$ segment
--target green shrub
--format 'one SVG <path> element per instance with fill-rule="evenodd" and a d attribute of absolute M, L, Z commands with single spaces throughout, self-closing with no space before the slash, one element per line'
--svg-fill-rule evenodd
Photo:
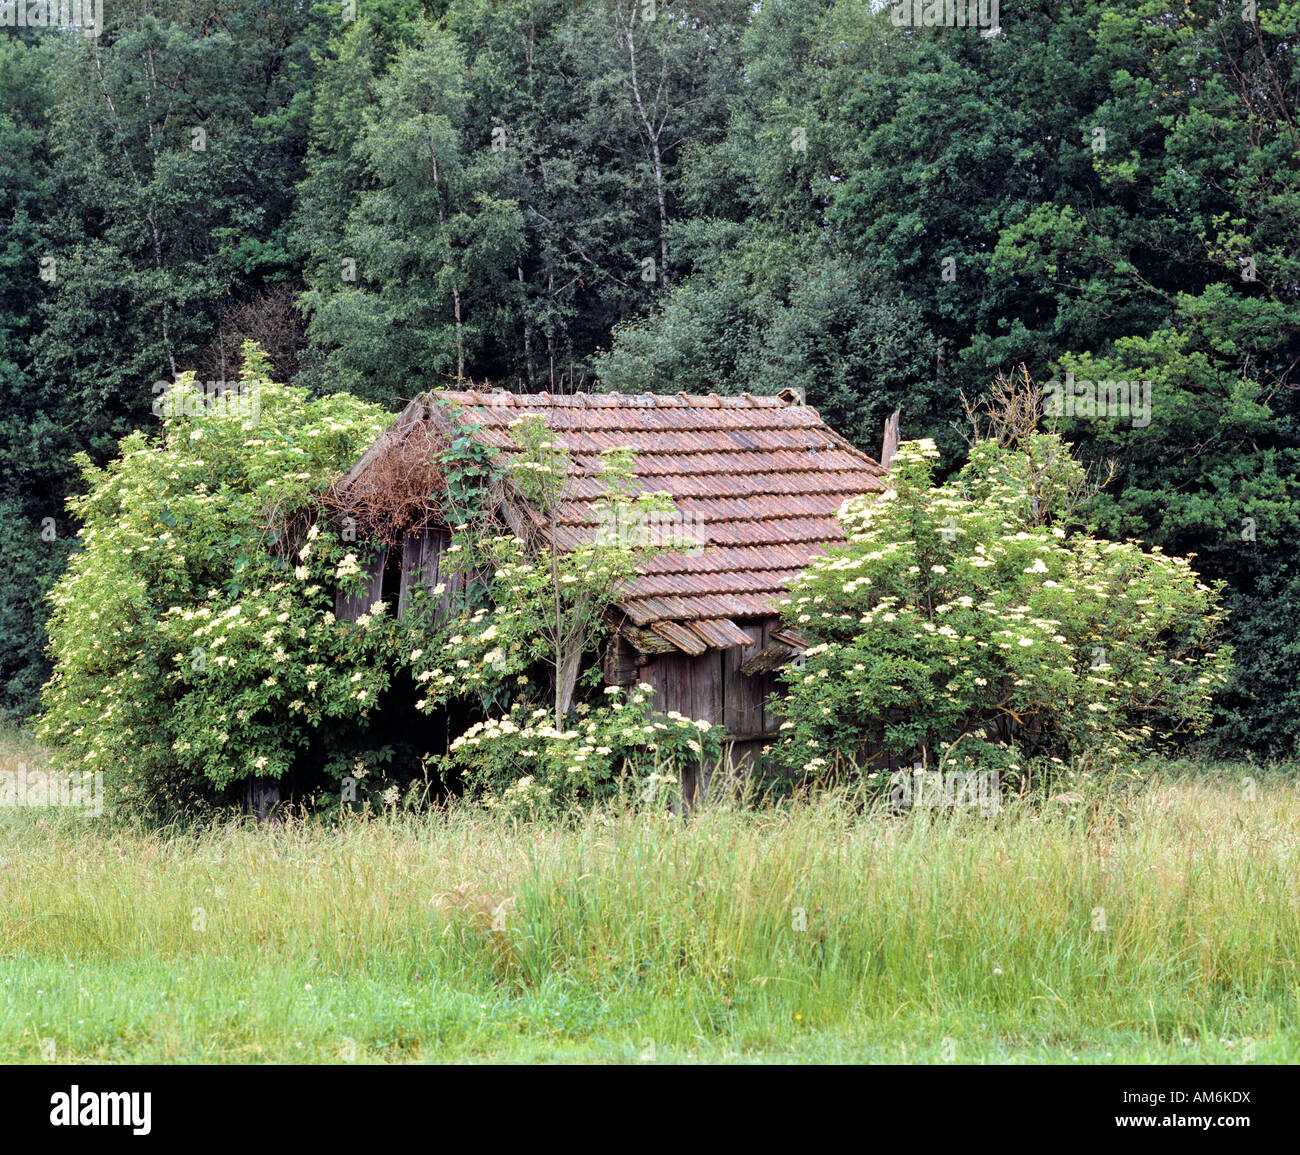
<path fill-rule="evenodd" d="M 653 713 L 652 688 L 642 683 L 626 693 L 617 686 L 605 687 L 606 704 L 593 708 L 579 702 L 563 730 L 555 728 L 550 710 L 518 702 L 506 716 L 476 724 L 450 744 L 449 761 L 463 773 L 466 782 L 489 805 L 533 814 L 606 799 L 623 789 L 634 800 L 654 804 L 680 786 L 682 767 L 718 760 L 723 750 L 719 730 L 703 720 L 693 721 L 673 711 L 662 717 Z"/>
<path fill-rule="evenodd" d="M 137 431 L 123 440 L 120 454 L 103 469 L 78 459 L 89 490 L 68 504 L 83 526 L 83 547 L 53 590 L 49 632 L 55 671 L 45 690 L 41 734 L 66 766 L 103 773 L 112 800 L 127 807 L 160 813 L 193 808 L 247 777 L 280 778 L 323 723 L 354 723 L 367 715 L 390 678 L 381 616 L 358 624 L 334 622 L 333 588 L 356 574 L 356 545 L 325 529 L 318 498 L 388 423 L 382 410 L 344 394 L 311 400 L 305 391 L 270 382 L 264 357 L 250 344 L 240 382 L 245 394 L 214 405 L 183 378 L 173 391 L 177 414 L 164 417 L 160 440 Z"/>
<path fill-rule="evenodd" d="M 1214 590 L 1199 582 L 1188 561 L 1141 549 L 1137 543 L 1098 541 L 1072 521 L 1071 510 L 1086 481 L 1056 435 L 1034 434 L 1015 450 L 986 441 L 974 445 L 967 466 L 941 487 L 933 484 L 934 443 L 906 443 L 893 463 L 891 491 L 848 501 L 839 514 L 849 543 L 818 559 L 796 582 L 783 616 L 811 641 L 800 668 L 784 672 L 786 722 L 774 753 L 789 771 L 821 778 L 842 764 L 861 768 L 872 746 L 907 763 L 917 757 L 928 770 L 993 770 L 1020 778 L 1037 766 L 1110 764 L 1153 743 L 1199 730 L 1208 721 L 1210 693 L 1224 681 L 1230 653 L 1212 648 L 1223 615 Z"/>

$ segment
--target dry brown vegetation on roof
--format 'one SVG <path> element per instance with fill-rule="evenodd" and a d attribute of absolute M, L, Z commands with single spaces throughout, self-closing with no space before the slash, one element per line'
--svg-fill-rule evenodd
<path fill-rule="evenodd" d="M 357 541 L 375 539 L 392 548 L 404 539 L 436 526 L 445 528 L 441 498 L 447 486 L 440 462 L 448 440 L 433 422 L 421 421 L 389 429 L 368 453 L 367 468 L 332 488 L 324 501 L 338 519 L 353 518 Z"/>

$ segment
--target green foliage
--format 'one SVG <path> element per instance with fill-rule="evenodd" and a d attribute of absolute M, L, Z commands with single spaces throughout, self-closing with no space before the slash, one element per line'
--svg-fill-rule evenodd
<path fill-rule="evenodd" d="M 898 287 L 864 265 L 838 256 L 824 243 L 807 238 L 795 242 L 766 234 L 746 237 L 734 248 L 726 247 L 727 233 L 713 236 L 703 229 L 685 233 L 684 249 L 692 240 L 708 248 L 697 256 L 698 273 L 672 290 L 661 310 L 616 331 L 612 349 L 596 358 L 603 384 L 623 393 L 699 391 L 702 365 L 709 390 L 725 394 L 769 394 L 795 388 L 842 434 L 873 451 L 878 444 L 883 416 L 903 406 L 911 423 L 941 428 L 948 398 L 927 382 L 935 339 Z"/>
<path fill-rule="evenodd" d="M 359 724 L 389 682 L 391 649 L 383 644 L 382 605 L 355 625 L 334 622 L 333 588 L 359 573 L 355 549 L 326 528 L 317 500 L 337 475 L 384 429 L 384 413 L 343 393 L 311 401 L 303 390 L 271 383 L 261 354 L 249 345 L 240 382 L 244 393 L 205 403 L 186 377 L 174 389 L 160 439 L 137 432 L 122 441 L 120 455 L 102 469 L 81 457 L 87 492 L 68 504 L 83 525 L 81 549 L 53 591 L 49 638 L 56 671 L 46 690 L 41 732 L 68 765 L 103 772 L 114 799 L 128 809 L 164 812 L 220 796 L 230 784 L 249 777 L 281 778 L 322 723 Z"/>
<path fill-rule="evenodd" d="M 438 20 L 408 22 L 398 34 L 383 35 L 363 16 L 331 42 L 322 57 L 297 234 L 308 251 L 308 294 L 315 362 L 309 378 L 386 400 L 394 377 L 432 385 L 451 377 L 485 377 L 511 387 L 576 389 L 592 383 L 592 356 L 616 325 L 652 303 L 676 272 L 669 234 L 681 214 L 685 145 L 706 145 L 721 134 L 729 98 L 741 88 L 735 58 L 750 6 L 743 0 L 714 0 L 692 6 L 691 19 L 638 19 L 635 7 L 539 0 L 459 0 Z M 356 261 L 355 281 L 340 276 L 344 258 Z M 655 260 L 654 274 L 643 280 L 645 260 Z"/>
<path fill-rule="evenodd" d="M 70 470 L 61 455 L 66 452 L 57 389 L 32 371 L 31 337 L 40 330 L 34 304 L 43 295 L 49 268 L 40 239 L 42 190 L 49 173 L 49 148 L 42 129 L 53 97 L 44 55 L 7 33 L 0 40 L 0 717 L 30 715 L 50 668 L 44 658 L 44 596 L 66 561 L 73 537 L 56 497 Z"/>
<path fill-rule="evenodd" d="M 3 555 L 5 623 L 19 628 L 0 637 L 0 663 L 5 675 L 4 709 L 29 709 L 34 685 L 49 673 L 39 652 L 45 631 L 42 598 L 67 554 L 21 536 L 19 529 L 62 514 L 65 496 L 79 483 L 73 453 L 83 452 L 102 465 L 129 431 L 148 423 L 152 384 L 197 367 L 205 378 L 234 378 L 208 361 L 228 308 L 254 300 L 266 285 L 293 279 L 297 257 L 285 231 L 301 163 L 313 71 L 310 43 L 319 19 L 301 5 L 266 4 L 266 0 L 221 0 L 219 15 L 210 5 L 172 4 L 164 16 L 139 0 L 123 0 L 104 8 L 109 27 L 98 37 L 32 31 L 26 45 L 8 28 L 0 39 L 0 494 L 7 512 Z M 60 541 L 73 538 L 69 526 L 59 524 Z"/>
<path fill-rule="evenodd" d="M 517 205 L 490 192 L 494 168 L 490 151 L 468 156 L 463 141 L 468 99 L 464 54 L 454 37 L 432 22 L 417 26 L 412 44 L 399 50 L 389 70 L 374 83 L 374 104 L 365 110 L 353 151 L 368 180 L 343 223 L 341 239 L 327 253 L 318 251 L 312 290 L 306 296 L 313 341 L 324 354 L 318 374 L 332 385 L 386 401 L 390 396 L 374 387 L 404 367 L 420 365 L 420 373 L 464 377 L 466 361 L 479 353 L 492 300 L 516 291 L 510 278 L 522 223 Z"/>
<path fill-rule="evenodd" d="M 1225 679 L 1229 653 L 1212 649 L 1223 614 L 1213 590 L 1199 582 L 1187 562 L 1128 542 L 1102 542 L 1071 524 L 1067 505 L 1057 495 L 1077 491 L 1081 471 L 1051 434 L 1034 434 L 1015 450 L 979 441 L 965 467 L 943 485 L 933 485 L 935 448 L 927 441 L 903 443 L 891 475 L 892 491 L 846 502 L 840 516 L 850 543 L 815 561 L 795 584 L 785 619 L 812 640 L 801 666 L 785 672 L 787 718 L 776 754 L 789 769 L 823 777 L 841 762 L 860 763 L 870 742 L 907 763 L 917 751 L 929 769 L 995 771 L 1026 778 L 1034 766 L 1114 764 L 1152 742 L 1205 727 L 1211 694 Z"/>
<path fill-rule="evenodd" d="M 488 807 L 531 816 L 610 799 L 621 793 L 631 801 L 655 804 L 677 796 L 685 768 L 721 759 L 722 737 L 707 721 L 688 719 L 674 711 L 656 715 L 650 686 L 638 684 L 623 701 L 621 687 L 607 687 L 608 704 L 592 708 L 580 702 L 563 730 L 555 727 L 550 710 L 516 703 L 507 715 L 476 724 L 450 744 L 449 760 Z"/>
<path fill-rule="evenodd" d="M 497 454 L 494 449 L 472 435 L 472 427 L 454 420 L 451 438 L 441 460 L 447 489 L 444 497 L 446 520 L 457 528 L 481 517 L 486 513 L 491 484 L 497 473 L 495 466 Z"/>
<path fill-rule="evenodd" d="M 218 21 L 201 5 L 187 5 L 163 18 L 143 4 L 114 5 L 111 37 L 51 37 L 48 53 L 53 99 L 45 132 L 52 158 L 42 213 L 42 243 L 57 262 L 57 274 L 40 298 L 41 336 L 34 346 L 36 373 L 59 384 L 58 411 L 78 447 L 105 459 L 119 438 L 147 416 L 152 383 L 198 366 L 221 325 L 224 305 L 251 298 L 268 283 L 293 277 L 298 258 L 285 233 L 304 146 L 308 106 L 302 96 L 315 73 L 309 45 L 316 18 L 301 5 L 269 10 L 264 0 L 229 0 Z"/>
<path fill-rule="evenodd" d="M 1149 381 L 1152 402 L 1149 427 L 1134 428 L 1131 421 L 1067 419 L 1062 426 L 1079 436 L 1088 455 L 1104 454 L 1118 464 L 1121 486 L 1099 495 L 1090 512 L 1109 536 L 1141 536 L 1175 553 L 1194 554 L 1204 576 L 1228 583 L 1224 640 L 1238 652 L 1231 678 L 1216 700 L 1215 744 L 1283 757 L 1294 749 L 1297 735 L 1292 721 L 1300 707 L 1300 635 L 1288 610 L 1300 581 L 1300 446 L 1283 432 L 1287 398 L 1264 384 L 1260 374 L 1244 374 L 1217 356 L 1206 323 L 1189 321 L 1151 335 L 1118 340 L 1109 356 L 1064 357 L 1062 366 L 1079 380 L 1138 380 Z"/>
<path fill-rule="evenodd" d="M 903 29 L 863 0 L 707 0 L 641 20 L 638 6 L 547 0 L 368 0 L 345 22 L 336 3 L 173 5 L 163 17 L 141 0 L 120 0 L 104 37 L 6 36 L 0 46 L 0 498 L 11 520 L 3 548 L 5 598 L 19 625 L 0 639 L 11 710 L 42 680 L 40 595 L 62 560 L 28 535 L 77 484 L 74 450 L 103 465 L 126 433 L 147 424 L 151 384 L 189 369 L 224 379 L 234 310 L 255 308 L 271 285 L 301 295 L 312 335 L 296 383 L 388 402 L 457 376 L 522 389 L 590 389 L 731 392 L 797 388 L 844 434 L 874 452 L 882 419 L 899 407 L 905 432 L 932 437 L 955 465 L 960 444 L 949 428 L 960 398 L 1022 361 L 1037 380 L 1064 375 L 1152 380 L 1156 420 L 1143 429 L 1090 419 L 1062 426 L 1086 462 L 1114 458 L 1120 473 L 1092 513 L 1106 533 L 1195 558 L 1206 580 L 1225 580 L 1237 663 L 1206 739 L 1234 752 L 1294 753 L 1300 696 L 1300 622 L 1284 608 L 1300 584 L 1295 483 L 1300 464 L 1295 227 L 1300 211 L 1294 141 L 1300 27 L 1294 2 L 1260 5 L 1256 20 L 1216 0 L 1092 0 L 1025 8 L 990 38 L 960 29 Z M 305 318 L 293 315 L 284 346 L 297 351 Z"/>
<path fill-rule="evenodd" d="M 68 521 L 48 515 L 40 518 L 39 511 L 14 499 L 0 499 L 0 568 L 6 590 L 0 608 L 0 720 L 23 719 L 35 712 L 42 684 L 52 672 L 44 653 L 47 642 L 45 597 L 63 569 L 76 543 Z"/>

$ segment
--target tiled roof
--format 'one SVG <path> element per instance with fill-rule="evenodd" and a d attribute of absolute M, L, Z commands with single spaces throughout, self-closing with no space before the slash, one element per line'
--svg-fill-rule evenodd
<path fill-rule="evenodd" d="M 509 424 L 522 416 L 539 415 L 569 452 L 572 469 L 571 502 L 564 506 L 555 538 L 564 549 L 590 539 L 599 529 L 591 504 L 599 498 L 599 453 L 608 448 L 628 448 L 633 452 L 639 489 L 670 493 L 677 510 L 706 542 L 701 550 L 659 553 L 628 588 L 622 606 L 633 626 L 647 628 L 686 652 L 753 644 L 734 619 L 770 616 L 790 580 L 829 544 L 844 540 L 835 513 L 845 498 L 884 489 L 884 471 L 876 461 L 848 443 L 791 394 L 768 396 L 573 394 L 520 394 L 439 390 L 412 400 L 385 437 L 392 437 L 414 422 L 444 423 L 449 402 L 474 426 L 481 441 L 507 453 L 514 447 Z M 366 468 L 370 452 L 354 467 L 349 479 Z"/>

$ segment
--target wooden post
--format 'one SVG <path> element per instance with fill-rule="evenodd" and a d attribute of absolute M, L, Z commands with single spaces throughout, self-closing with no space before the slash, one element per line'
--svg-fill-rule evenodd
<path fill-rule="evenodd" d="M 885 421 L 880 462 L 882 467 L 887 469 L 896 453 L 900 440 L 900 416 L 901 410 L 895 410 L 891 416 Z"/>

